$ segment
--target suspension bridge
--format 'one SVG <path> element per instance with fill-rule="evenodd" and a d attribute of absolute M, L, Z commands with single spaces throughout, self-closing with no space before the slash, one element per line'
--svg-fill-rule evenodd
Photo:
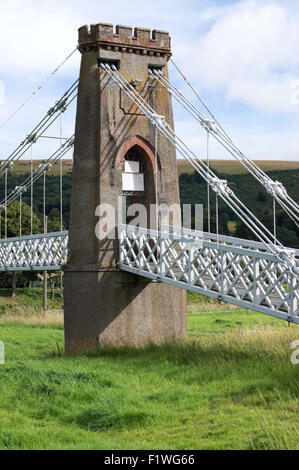
<path fill-rule="evenodd" d="M 137 315 L 133 300 L 147 295 L 139 283 L 142 277 L 150 286 L 165 285 L 159 296 L 165 300 L 158 307 L 164 310 L 167 296 L 172 294 L 178 309 L 184 310 L 182 298 L 171 287 L 195 292 L 295 323 L 299 324 L 299 250 L 284 246 L 277 238 L 276 223 L 276 207 L 280 206 L 299 229 L 299 204 L 293 200 L 280 182 L 274 181 L 245 154 L 238 147 L 172 59 L 168 33 L 141 28 L 117 27 L 115 32 L 112 25 L 102 23 L 79 29 L 79 49 L 82 55 L 81 76 L 46 113 L 42 119 L 0 166 L 0 177 L 4 178 L 5 196 L 0 205 L 0 209 L 4 214 L 4 237 L 0 241 L 0 271 L 47 271 L 65 269 L 66 277 L 66 311 L 68 347 L 85 346 L 95 341 L 93 330 L 96 312 L 94 307 L 87 327 L 82 328 L 82 313 L 71 314 L 76 308 L 75 301 L 86 311 L 88 299 L 83 294 L 84 304 L 73 292 L 89 292 L 89 301 L 98 304 L 98 313 L 104 309 L 106 319 L 96 328 L 98 337 L 125 342 L 124 323 Z M 139 202 L 144 204 L 179 201 L 175 155 L 185 158 L 206 184 L 208 205 L 208 231 L 204 233 L 181 227 L 163 226 L 158 215 L 156 229 L 123 224 L 119 224 L 117 241 L 98 241 L 95 236 L 96 208 L 98 204 L 109 203 L 116 207 L 116 196 L 130 197 L 133 203 Z M 60 174 L 61 232 L 33 234 L 33 209 L 34 183 L 44 177 L 44 221 L 46 216 L 45 175 L 54 164 L 60 162 L 75 144 L 70 232 L 62 231 L 62 171 Z M 269 230 L 258 218 L 235 194 L 227 181 L 219 178 L 212 170 L 210 164 L 210 138 L 215 141 L 251 174 L 273 199 L 273 231 Z M 17 160 L 30 151 L 36 142 L 44 137 L 55 121 L 60 118 L 77 99 L 77 120 L 74 134 L 63 140 L 60 132 L 60 144 L 56 151 L 34 171 L 31 163 L 31 174 L 9 194 L 7 182 L 9 171 Z M 205 163 L 202 155 L 196 155 L 174 130 L 172 115 L 172 99 L 176 101 L 206 135 L 207 151 Z M 219 233 L 219 200 L 223 201 L 250 230 L 256 241 L 228 237 Z M 7 238 L 7 208 L 16 199 L 20 204 L 20 237 Z M 131 294 L 120 294 L 120 305 L 111 320 L 106 320 L 112 300 L 105 308 L 105 295 L 109 297 L 107 286 L 115 293 L 115 282 L 125 285 Z M 171 60 L 183 85 L 189 87 L 196 97 L 198 107 L 169 81 L 167 64 Z M 31 234 L 24 236 L 22 232 L 22 195 L 28 191 L 31 195 Z M 216 201 L 216 233 L 211 233 L 211 199 L 213 193 Z M 100 283 L 101 300 L 89 289 L 96 289 L 94 278 Z M 184 320 L 171 335 L 180 336 L 184 329 Z M 167 323 L 166 331 L 180 317 L 177 312 Z M 121 330 L 122 339 L 115 332 L 115 327 Z M 113 280 L 107 278 L 108 273 L 113 273 Z M 118 320 L 121 312 L 126 320 Z M 168 338 L 165 331 L 160 339 Z"/>

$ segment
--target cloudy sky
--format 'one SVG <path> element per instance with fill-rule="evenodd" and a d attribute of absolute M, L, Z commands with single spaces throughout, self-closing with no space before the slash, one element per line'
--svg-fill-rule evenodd
<path fill-rule="evenodd" d="M 299 160 L 299 52 L 299 2 L 295 0 L 276 1 L 272 0 L 180 0 L 122 1 L 84 0 L 0 0 L 0 37 L 1 41 L 0 60 L 0 126 L 64 58 L 77 46 L 77 28 L 84 24 L 104 22 L 168 30 L 172 35 L 173 59 L 182 69 L 242 150 L 254 159 L 272 159 Z M 0 129 L 0 158 L 7 156 L 33 127 L 78 75 L 80 56 L 78 51 L 72 58 L 11 121 Z M 200 156 L 206 156 L 202 130 L 179 107 L 175 105 L 175 122 L 177 134 Z M 34 157 L 45 157 L 58 143 L 44 141 L 33 148 Z M 63 117 L 63 132 L 65 136 L 71 135 L 74 125 L 74 109 Z M 171 80 L 183 91 L 187 91 L 183 82 L 174 69 L 170 67 Z M 211 153 L 218 158 L 228 158 L 227 154 L 214 145 Z"/>

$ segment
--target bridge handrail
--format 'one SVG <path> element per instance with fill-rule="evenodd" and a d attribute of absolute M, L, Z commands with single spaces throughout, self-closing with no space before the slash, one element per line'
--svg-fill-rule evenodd
<path fill-rule="evenodd" d="M 292 270 L 288 263 L 281 261 L 275 254 L 267 252 L 263 244 L 261 252 L 257 247 L 247 248 L 221 243 L 219 239 L 212 241 L 197 237 L 200 232 L 193 232 L 189 229 L 183 230 L 179 227 L 165 227 L 163 231 L 122 224 L 119 228 L 120 252 L 119 269 L 215 298 L 295 323 L 299 324 L 299 280 L 298 273 Z"/>
<path fill-rule="evenodd" d="M 162 231 L 124 224 L 120 224 L 120 239 L 122 239 L 122 232 L 125 231 L 127 235 L 136 234 L 148 235 L 151 237 L 155 238 L 179 240 L 181 243 L 190 244 L 191 248 L 197 248 L 201 247 L 214 248 L 222 252 L 229 252 L 260 258 L 279 263 L 281 263 L 274 254 L 263 251 L 258 251 L 254 249 L 231 245 L 226 245 L 218 242 L 206 240 L 202 238 L 190 237 L 190 235 L 194 235 L 202 233 L 178 227 L 163 227 L 165 231 Z M 178 233 L 173 233 L 175 230 L 183 232 L 183 236 Z M 261 243 L 261 247 L 265 249 L 264 245 Z"/>
<path fill-rule="evenodd" d="M 62 236 L 67 236 L 69 232 L 68 231 L 65 231 L 61 232 L 53 232 L 41 234 L 29 235 L 18 237 L 13 237 L 5 239 L 0 239 L 0 244 L 11 242 L 14 242 L 28 240 L 36 239 L 47 238 Z"/>
<path fill-rule="evenodd" d="M 258 249 L 265 251 L 267 247 L 265 244 L 257 241 L 239 238 L 234 237 L 225 235 L 218 235 L 214 233 L 210 232 L 204 232 L 182 227 L 174 226 L 170 226 L 162 225 L 161 229 L 175 230 L 180 230 L 186 235 L 201 237 L 204 241 L 209 239 L 229 243 L 232 245 L 245 245 L 246 247 L 250 247 Z M 291 250 L 295 252 L 296 258 L 299 257 L 299 249 L 289 248 L 291 247 L 286 247 L 287 250 Z"/>

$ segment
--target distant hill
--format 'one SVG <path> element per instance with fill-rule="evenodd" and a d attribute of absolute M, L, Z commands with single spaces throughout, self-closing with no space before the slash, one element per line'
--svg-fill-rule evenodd
<path fill-rule="evenodd" d="M 246 173 L 238 162 L 227 160 L 212 160 L 211 165 L 214 171 L 222 178 L 227 179 L 231 188 L 235 193 L 263 222 L 269 229 L 273 231 L 273 205 L 272 200 L 261 185 L 250 174 Z M 204 230 L 207 230 L 207 185 L 196 171 L 183 160 L 178 160 L 180 196 L 182 204 L 204 204 Z M 291 162 L 268 161 L 259 162 L 262 168 L 275 180 L 281 181 L 293 199 L 299 202 L 299 162 Z M 46 213 L 49 217 L 49 222 L 59 222 L 60 201 L 59 196 L 60 192 L 59 163 L 52 167 L 51 171 L 47 174 L 46 185 Z M 233 235 L 243 238 L 250 238 L 251 234 L 239 221 L 237 217 L 227 205 L 219 200 L 219 215 L 220 233 Z M 295 225 L 281 209 L 277 206 L 277 231 L 279 240 L 287 246 L 299 248 L 299 232 Z M 72 160 L 63 160 L 63 216 L 64 226 L 68 229 L 72 178 Z M 8 194 L 17 186 L 22 184 L 25 178 L 25 174 L 30 172 L 30 160 L 16 162 L 8 179 Z M 34 211 L 41 221 L 42 220 L 43 208 L 43 177 L 34 184 Z M 215 230 L 215 196 L 211 194 L 212 231 Z M 4 199 L 4 178 L 0 178 L 0 200 Z M 23 194 L 23 202 L 30 204 L 30 191 Z M 34 169 L 40 164 L 42 160 L 34 162 Z"/>
<path fill-rule="evenodd" d="M 12 174 L 17 175 L 27 174 L 30 173 L 30 160 L 20 160 L 16 162 L 15 163 L 11 170 Z M 70 159 L 67 159 L 63 160 L 63 172 L 64 174 L 68 173 L 72 171 L 72 160 Z M 60 174 L 60 164 L 58 161 L 51 169 L 48 173 L 48 174 L 52 175 L 56 175 Z M 46 161 L 47 160 L 33 160 L 33 169 L 35 169 L 42 163 Z M 0 159 L 0 163 L 2 162 Z"/>
<path fill-rule="evenodd" d="M 235 160 L 223 160 L 211 159 L 210 163 L 211 167 L 220 173 L 229 174 L 245 174 L 247 173 L 243 166 L 239 162 Z M 270 160 L 266 161 L 260 160 L 256 160 L 255 163 L 263 170 L 267 172 L 273 171 L 290 170 L 299 170 L 299 161 L 286 161 Z M 185 173 L 192 174 L 194 171 L 193 167 L 184 159 L 178 159 L 178 167 L 179 175 Z"/>
<path fill-rule="evenodd" d="M 211 167 L 220 173 L 231 174 L 244 174 L 247 172 L 240 163 L 234 160 L 227 160 L 213 159 L 211 162 Z M 256 164 L 262 168 L 266 172 L 272 171 L 291 170 L 299 170 L 299 161 L 286 161 L 268 160 L 270 161 L 255 160 Z M 15 164 L 11 172 L 17 175 L 24 174 L 30 172 L 30 160 L 22 160 L 15 163 Z M 190 174 L 194 172 L 194 168 L 183 159 L 177 159 L 179 175 L 186 173 Z M 71 172 L 72 168 L 72 159 L 63 160 L 63 173 L 65 174 Z M 59 163 L 56 163 L 52 168 L 49 174 L 55 175 L 59 174 Z M 34 160 L 34 168 L 35 168 L 44 161 L 42 160 Z"/>

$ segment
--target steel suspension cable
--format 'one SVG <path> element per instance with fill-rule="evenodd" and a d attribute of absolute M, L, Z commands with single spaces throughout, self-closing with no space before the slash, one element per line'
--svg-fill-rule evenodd
<path fill-rule="evenodd" d="M 33 167 L 32 148 L 32 144 L 31 147 L 31 155 L 30 170 L 31 180 L 30 203 L 30 219 L 31 235 L 33 235 Z"/>
<path fill-rule="evenodd" d="M 253 168 L 264 177 L 270 179 L 266 173 L 253 161 L 240 151 L 234 144 L 231 138 L 217 120 L 213 113 L 210 110 L 205 103 L 192 86 L 180 69 L 175 65 L 173 59 L 171 61 L 195 95 L 199 100 L 210 115 L 215 123 L 216 123 L 223 133 L 222 137 L 228 142 L 233 145 L 234 149 L 238 152 L 239 156 L 243 158 L 244 160 L 243 164 L 246 165 L 247 164 Z M 190 102 L 187 99 L 169 80 L 168 78 L 164 76 L 161 70 L 156 69 L 154 75 L 158 75 L 165 83 L 165 85 L 170 87 L 184 102 L 186 106 L 191 108 L 194 112 L 202 117 L 204 121 L 207 121 L 206 117 Z"/>
<path fill-rule="evenodd" d="M 278 182 L 274 181 L 261 169 L 257 165 L 238 149 L 226 133 L 222 133 L 223 129 L 216 120 L 212 123 L 200 113 L 194 105 L 187 100 L 169 81 L 159 69 L 150 70 L 150 75 L 154 76 L 158 82 L 168 90 L 172 95 L 205 129 L 209 128 L 214 138 L 235 158 L 264 186 L 269 194 L 274 197 L 291 218 L 298 227 L 299 225 L 299 206 L 288 194 L 283 186 Z M 284 202 L 285 200 L 290 206 L 289 208 Z M 215 125 L 217 122 L 218 128 Z M 215 117 L 210 113 L 211 116 Z"/>
<path fill-rule="evenodd" d="M 296 265 L 290 253 L 285 249 L 281 243 L 276 247 L 274 243 L 273 235 L 251 212 L 234 194 L 227 186 L 227 181 L 223 182 L 211 171 L 207 177 L 207 166 L 200 160 L 188 148 L 175 134 L 166 122 L 162 116 L 158 116 L 154 111 L 125 79 L 118 71 L 114 65 L 111 66 L 104 62 L 99 65 L 108 75 L 132 100 L 154 125 L 157 125 L 159 130 L 208 182 L 208 177 L 213 184 L 212 190 L 218 194 L 250 229 L 260 241 L 262 241 L 268 250 L 293 266 Z M 247 209 L 244 212 L 243 208 Z"/>
<path fill-rule="evenodd" d="M 217 193 L 216 196 L 216 229 L 217 241 L 218 246 L 219 244 L 219 199 Z"/>
<path fill-rule="evenodd" d="M 40 164 L 38 168 L 33 172 L 33 178 L 32 182 L 33 184 L 43 175 L 44 171 L 49 170 L 52 166 L 54 164 L 65 155 L 72 146 L 74 142 L 74 135 L 70 138 L 59 147 L 45 163 Z M 7 199 L 7 205 L 11 204 L 14 200 L 18 198 L 19 194 L 28 190 L 31 184 L 31 175 L 25 179 L 21 185 L 16 187 L 9 195 Z"/>
<path fill-rule="evenodd" d="M 7 239 L 7 214 L 7 202 L 8 184 L 8 169 L 6 169 L 5 172 L 5 206 L 5 239 Z"/>
<path fill-rule="evenodd" d="M 24 145 L 22 149 L 21 148 L 21 153 L 17 152 L 17 155 L 10 159 L 7 159 L 4 163 L 0 168 L 0 177 L 3 173 L 3 170 L 8 167 L 7 166 L 11 165 L 11 166 L 17 161 L 27 152 L 28 148 L 27 144 L 34 143 L 38 142 L 37 141 L 46 131 L 58 118 L 58 116 L 56 116 L 42 131 L 38 136 L 30 136 L 29 135 L 30 139 L 29 141 L 27 137 L 26 143 L 24 140 Z M 69 105 L 74 101 L 77 95 L 72 98 L 72 100 L 67 104 Z"/>
<path fill-rule="evenodd" d="M 56 74 L 65 63 L 71 58 L 73 54 L 77 51 L 78 47 L 77 47 L 49 74 L 46 78 L 33 92 L 25 101 L 25 102 L 21 104 L 17 110 L 10 115 L 0 126 L 0 129 L 4 127 L 8 122 L 12 120 L 15 115 L 25 106 L 26 106 L 29 101 L 35 96 L 49 79 Z"/>
<path fill-rule="evenodd" d="M 159 212 L 158 193 L 158 129 L 156 125 L 155 128 L 155 180 L 156 178 L 155 187 L 155 192 L 156 212 L 156 229 L 158 232 L 159 228 Z"/>
<path fill-rule="evenodd" d="M 60 227 L 61 233 L 63 230 L 63 160 L 62 157 L 59 161 L 60 175 Z M 60 147 L 62 144 L 62 113 L 60 113 Z"/>
<path fill-rule="evenodd" d="M 6 160 L 2 161 L 0 167 L 0 176 L 4 173 L 6 168 L 9 168 L 12 163 L 20 159 L 26 152 L 33 143 L 35 143 L 58 118 L 62 110 L 65 111 L 77 97 L 78 81 L 77 79 L 72 85 L 56 103 L 47 113 L 43 118 L 35 127 L 23 142 L 8 156 Z"/>
<path fill-rule="evenodd" d="M 277 236 L 277 232 L 276 217 L 276 202 L 274 198 L 273 199 L 273 230 L 275 242 L 276 243 Z"/>
<path fill-rule="evenodd" d="M 221 135 L 218 128 L 217 130 L 213 124 L 207 122 L 208 121 L 168 80 L 162 73 L 161 70 L 154 70 L 149 73 L 157 79 L 180 103 L 195 119 L 199 121 L 201 125 L 205 128 L 209 126 L 214 138 L 252 174 L 280 204 L 286 211 L 298 227 L 299 218 L 297 213 L 296 215 L 289 206 L 287 208 L 281 199 L 286 199 L 293 208 L 298 209 L 298 204 L 289 197 L 286 191 L 279 182 L 273 181 L 252 161 L 235 146 L 231 140 L 227 141 L 226 136 Z M 293 219 L 297 217 L 297 222 Z"/>
<path fill-rule="evenodd" d="M 251 170 L 254 177 L 262 184 L 264 180 L 271 181 L 267 174 L 237 148 L 227 134 L 220 132 L 221 127 L 217 120 L 213 122 L 208 119 L 189 101 L 185 97 L 163 74 L 160 69 L 149 70 L 150 75 L 154 76 L 157 81 L 169 91 L 174 97 L 205 129 L 209 129 L 215 139 L 235 158 L 249 171 Z M 214 127 L 216 122 L 219 128 Z"/>
<path fill-rule="evenodd" d="M 215 180 L 213 181 L 222 182 L 211 170 L 209 171 L 208 167 L 184 144 L 182 140 L 178 138 L 170 128 L 163 126 L 159 121 L 159 130 L 163 133 L 166 138 L 170 139 L 175 146 L 200 174 L 208 182 L 207 174 L 210 174 L 210 181 Z M 120 87 L 125 86 L 124 90 L 143 112 L 148 115 L 149 119 L 153 119 L 156 114 L 154 110 L 146 103 L 140 95 L 137 96 L 135 89 L 127 82 L 117 70 L 115 66 L 110 67 L 105 64 L 104 69 L 109 72 L 110 70 Z M 268 244 L 273 244 L 273 235 L 243 204 L 243 207 L 249 215 L 243 213 L 243 217 L 247 219 L 247 225 L 251 223 L 260 234 L 255 233 L 262 241 L 266 231 L 270 237 L 266 240 Z M 230 200 L 230 202 L 238 212 L 240 217 L 240 208 L 236 205 L 234 201 Z M 253 218 L 262 228 L 257 227 L 252 221 Z M 234 196 L 241 206 L 242 203 Z M 182 146 L 186 148 L 182 153 Z M 189 159 L 192 154 L 193 160 Z M 155 120 L 153 124 L 157 124 Z M 164 121 L 163 124 L 167 124 Z M 222 199 L 223 195 L 221 195 Z M 253 228 L 249 226 L 249 228 Z"/>
<path fill-rule="evenodd" d="M 43 176 L 43 227 L 44 235 L 46 232 L 46 171 L 44 171 Z"/>
<path fill-rule="evenodd" d="M 19 208 L 19 235 L 21 238 L 22 234 L 22 192 L 20 193 Z"/>
<path fill-rule="evenodd" d="M 208 180 L 207 185 L 207 197 L 208 215 L 208 232 L 211 233 L 211 217 L 210 198 L 210 180 Z M 209 144 L 209 132 L 207 129 L 207 162 L 208 170 L 210 173 L 210 163 Z"/>
<path fill-rule="evenodd" d="M 230 140 L 230 138 L 226 132 L 222 127 L 213 114 L 199 95 L 186 77 L 176 64 L 174 62 L 172 58 L 170 58 L 170 60 L 173 65 L 179 73 L 190 88 L 201 103 L 210 115 L 212 118 L 218 125 L 222 130 L 228 139 Z"/>

